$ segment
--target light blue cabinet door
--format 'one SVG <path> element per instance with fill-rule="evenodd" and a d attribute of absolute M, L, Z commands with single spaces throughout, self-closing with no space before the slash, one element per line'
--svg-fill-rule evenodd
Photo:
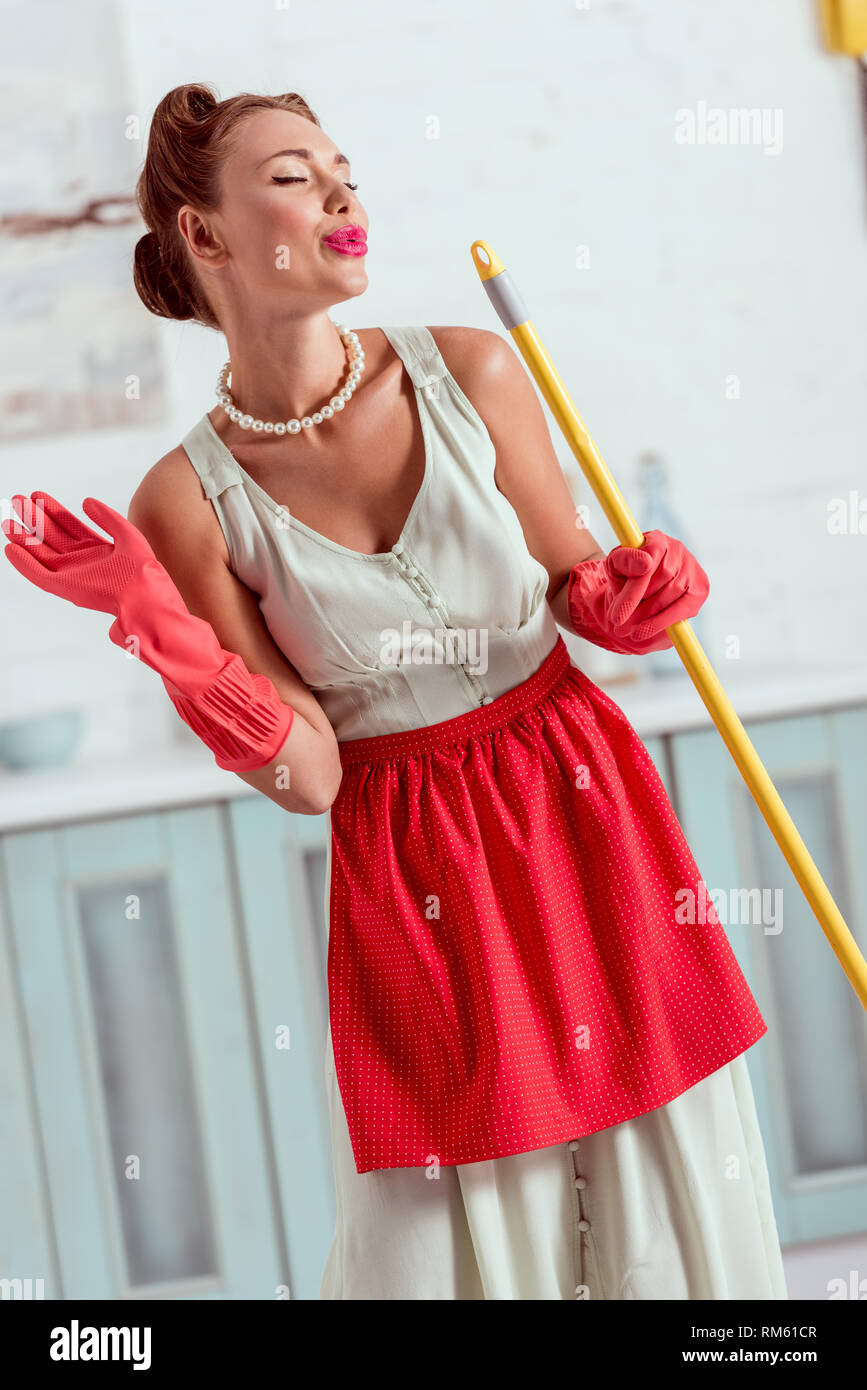
<path fill-rule="evenodd" d="M 329 816 L 290 815 L 262 795 L 233 801 L 229 808 L 240 892 L 241 910 L 269 1117 L 276 1158 L 276 1176 L 284 1225 L 293 1298 L 316 1299 L 325 1260 L 334 1233 L 335 1202 L 324 1068 L 328 1015 L 326 974 L 327 927 L 323 916 Z"/>
<path fill-rule="evenodd" d="M 10 924 L 4 905 L 4 893 L 0 891 L 0 1279 L 7 1280 L 0 1298 L 48 1298 L 60 1283 L 55 1262 L 48 1187 L 44 1177 L 39 1129 L 34 1107 L 26 1029 L 21 1003 Z"/>
<path fill-rule="evenodd" d="M 32 1077 L 32 1103 L 44 1160 L 44 1200 L 50 1210 L 58 1264 L 47 1298 L 183 1297 L 272 1299 L 289 1281 L 273 1196 L 273 1165 L 261 1101 L 261 1071 L 236 920 L 229 838 L 222 811 L 215 806 L 9 835 L 2 842 L 2 867 L 9 897 L 16 980 Z M 39 1258 L 39 1224 L 34 1227 L 34 1258 Z M 36 1188 L 43 1180 L 38 1168 L 31 1177 Z M 3 1184 L 0 1204 L 12 1198 Z"/>
<path fill-rule="evenodd" d="M 867 1018 L 792 873 L 716 730 L 679 734 L 673 741 L 681 823 L 738 959 L 768 1027 L 768 1033 L 746 1053 L 767 1152 L 781 1239 L 785 1244 L 867 1230 Z M 746 729 L 861 950 L 867 953 L 867 862 L 863 850 L 867 816 L 867 710 L 861 709 L 751 723 Z"/>

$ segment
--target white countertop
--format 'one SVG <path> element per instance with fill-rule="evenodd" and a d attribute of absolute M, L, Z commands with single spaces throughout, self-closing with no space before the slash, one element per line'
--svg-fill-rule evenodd
<path fill-rule="evenodd" d="M 236 776 L 217 767 L 209 750 L 191 739 L 148 749 L 145 757 L 139 748 L 102 761 L 78 760 L 61 767 L 19 772 L 0 771 L 0 831 L 11 831 L 258 794 Z M 867 703 L 867 669 L 826 675 L 808 672 L 788 675 L 784 682 L 774 673 L 765 678 L 722 683 L 741 721 L 787 716 Z M 642 738 L 712 726 L 711 718 L 686 672 L 663 680 L 640 679 L 634 682 L 599 684 L 621 708 Z"/>
<path fill-rule="evenodd" d="M 776 672 L 762 679 L 732 680 L 717 668 L 717 677 L 741 721 L 777 718 L 867 703 L 867 673 L 866 669 L 849 672 L 824 674 L 811 671 L 789 674 L 782 680 Z M 684 731 L 688 729 L 712 727 L 713 720 L 686 671 L 671 678 L 604 686 L 642 737 Z"/>
<path fill-rule="evenodd" d="M 76 760 L 64 766 L 27 771 L 0 771 L 0 832 L 13 830 L 200 803 L 257 793 L 235 775 L 219 768 L 207 748 L 187 747 L 179 743 L 149 751 L 144 758 L 140 750 L 101 760 Z"/>

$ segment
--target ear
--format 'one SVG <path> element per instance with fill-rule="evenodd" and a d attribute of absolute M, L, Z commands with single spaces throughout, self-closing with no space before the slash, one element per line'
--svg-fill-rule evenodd
<path fill-rule="evenodd" d="M 187 246 L 194 261 L 200 263 L 203 268 L 217 269 L 228 261 L 228 251 L 216 234 L 211 219 L 188 204 L 184 204 L 178 212 L 178 229 Z"/>

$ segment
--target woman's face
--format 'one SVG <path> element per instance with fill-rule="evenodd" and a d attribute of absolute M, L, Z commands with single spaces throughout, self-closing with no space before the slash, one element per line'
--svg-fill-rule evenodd
<path fill-rule="evenodd" d="M 198 264 L 206 271 L 205 292 L 236 302 L 258 302 L 265 296 L 286 295 L 300 308 L 311 312 L 362 294 L 368 285 L 365 255 L 367 216 L 353 188 L 349 161 L 319 127 L 299 115 L 275 109 L 262 109 L 241 121 L 232 152 L 223 165 L 220 208 L 208 218 L 219 246 L 211 255 L 197 218 L 187 224 L 199 252 Z M 327 244 L 325 238 L 339 229 L 355 226 L 359 239 L 342 252 Z"/>

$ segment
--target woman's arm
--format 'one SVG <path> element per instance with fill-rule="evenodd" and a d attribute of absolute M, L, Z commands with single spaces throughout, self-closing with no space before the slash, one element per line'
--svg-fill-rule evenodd
<path fill-rule="evenodd" d="M 517 513 L 529 552 L 545 567 L 550 579 L 547 596 L 557 623 L 569 631 L 571 625 L 566 605 L 568 577 L 576 564 L 588 558 L 604 558 L 604 552 L 589 530 L 579 524 L 580 517 L 552 443 L 545 416 L 529 374 L 516 353 L 502 337 L 486 330 L 452 326 L 431 328 L 446 365 L 484 421 L 496 449 L 495 483 Z"/>
<path fill-rule="evenodd" d="M 517 513 L 529 551 L 549 574 L 548 600 L 557 623 L 598 646 L 633 655 L 672 647 L 667 628 L 694 615 L 708 596 L 709 582 L 704 570 L 680 541 L 657 530 L 647 531 L 642 547 L 616 546 L 606 555 L 586 528 L 577 524 L 577 511 L 555 452 L 532 379 L 507 341 L 485 330 L 461 328 L 436 329 L 435 337 L 448 367 L 484 421 L 496 449 L 495 483 Z"/>
<path fill-rule="evenodd" d="M 268 676 L 282 700 L 296 711 L 288 737 L 278 756 L 266 767 L 235 774 L 287 811 L 303 814 L 320 814 L 330 806 L 340 785 L 341 771 L 338 743 L 318 700 L 271 638 L 252 592 L 230 571 L 228 551 L 218 519 L 181 445 L 149 469 L 130 502 L 127 519 L 142 532 L 177 588 L 190 612 L 210 624 L 223 648 L 241 656 L 251 673 Z"/>

